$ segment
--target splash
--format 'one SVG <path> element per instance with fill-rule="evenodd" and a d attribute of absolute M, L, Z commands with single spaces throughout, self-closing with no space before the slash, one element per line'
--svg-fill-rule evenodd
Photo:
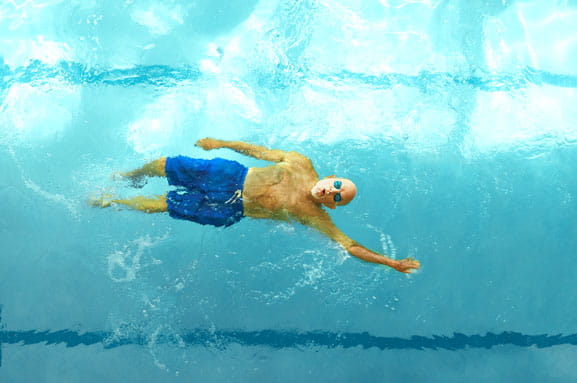
<path fill-rule="evenodd" d="M 126 245 L 120 250 L 115 250 L 109 254 L 107 258 L 108 262 L 108 274 L 111 279 L 116 282 L 129 282 L 135 280 L 142 266 L 141 263 L 143 255 L 144 256 L 148 249 L 152 248 L 168 238 L 168 234 L 165 234 L 163 237 L 152 238 L 148 235 L 140 237 Z"/>
<path fill-rule="evenodd" d="M 22 181 L 25 187 L 37 194 L 49 202 L 65 207 L 69 212 L 72 217 L 78 220 L 80 217 L 79 204 L 75 201 L 62 194 L 47 190 L 41 186 L 27 175 L 23 167 L 21 162 L 17 157 L 13 148 L 9 147 L 8 152 L 19 170 Z"/>
<path fill-rule="evenodd" d="M 48 201 L 64 206 L 75 219 L 79 219 L 80 215 L 78 208 L 78 203 L 73 201 L 62 194 L 47 191 L 42 188 L 32 180 L 23 176 L 24 184 L 26 187 L 39 195 Z"/>
<path fill-rule="evenodd" d="M 71 124 L 80 104 L 80 89 L 75 86 L 71 86 L 58 79 L 52 79 L 41 85 L 37 86 L 30 84 L 15 84 L 11 86 L 7 93 L 3 103 L 0 107 L 0 136 L 4 145 L 24 145 L 39 144 L 49 141 L 57 140 L 62 137 L 67 129 Z"/>

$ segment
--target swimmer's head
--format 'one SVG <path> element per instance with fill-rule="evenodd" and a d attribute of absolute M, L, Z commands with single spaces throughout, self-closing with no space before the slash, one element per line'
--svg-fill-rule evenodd
<path fill-rule="evenodd" d="M 354 183 L 348 179 L 344 178 L 337 178 L 333 175 L 320 180 L 316 183 L 311 190 L 311 194 L 314 200 L 334 210 L 338 206 L 342 206 L 347 204 L 356 196 L 357 189 Z"/>

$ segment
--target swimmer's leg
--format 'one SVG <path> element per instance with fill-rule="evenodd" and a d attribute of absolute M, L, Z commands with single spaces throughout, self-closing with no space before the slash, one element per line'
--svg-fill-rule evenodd
<path fill-rule="evenodd" d="M 166 177 L 165 169 L 166 163 L 166 157 L 161 157 L 144 165 L 144 166 L 128 172 L 123 172 L 115 173 L 114 177 L 115 176 L 119 176 L 127 179 L 131 181 L 131 186 L 139 188 L 143 187 L 146 182 L 145 177 Z"/>
<path fill-rule="evenodd" d="M 89 204 L 95 207 L 99 207 L 103 208 L 112 206 L 114 204 L 127 206 L 133 209 L 147 213 L 153 213 L 166 212 L 167 208 L 166 195 L 159 195 L 154 197 L 145 197 L 139 196 L 127 199 L 113 199 L 108 196 L 103 196 L 100 198 L 89 200 Z"/>
<path fill-rule="evenodd" d="M 160 195 L 152 198 L 148 198 L 139 196 L 128 199 L 114 199 L 110 202 L 127 206 L 133 209 L 147 213 L 152 213 L 167 212 L 167 204 L 165 195 Z"/>

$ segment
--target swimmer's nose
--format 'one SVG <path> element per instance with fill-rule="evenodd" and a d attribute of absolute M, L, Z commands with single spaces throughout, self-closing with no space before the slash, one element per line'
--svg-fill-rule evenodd
<path fill-rule="evenodd" d="M 341 192 L 343 192 L 345 189 L 345 187 L 341 186 L 340 189 L 336 189 L 334 186 L 330 186 L 329 189 L 329 193 L 331 194 L 335 194 Z"/>

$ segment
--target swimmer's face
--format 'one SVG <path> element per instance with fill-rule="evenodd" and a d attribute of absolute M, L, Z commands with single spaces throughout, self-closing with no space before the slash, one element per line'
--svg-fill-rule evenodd
<path fill-rule="evenodd" d="M 353 182 L 345 178 L 337 178 L 334 176 L 329 176 L 317 182 L 311 190 L 311 195 L 317 202 L 321 203 L 330 208 L 334 209 L 338 206 L 346 205 L 355 197 L 357 189 Z"/>

